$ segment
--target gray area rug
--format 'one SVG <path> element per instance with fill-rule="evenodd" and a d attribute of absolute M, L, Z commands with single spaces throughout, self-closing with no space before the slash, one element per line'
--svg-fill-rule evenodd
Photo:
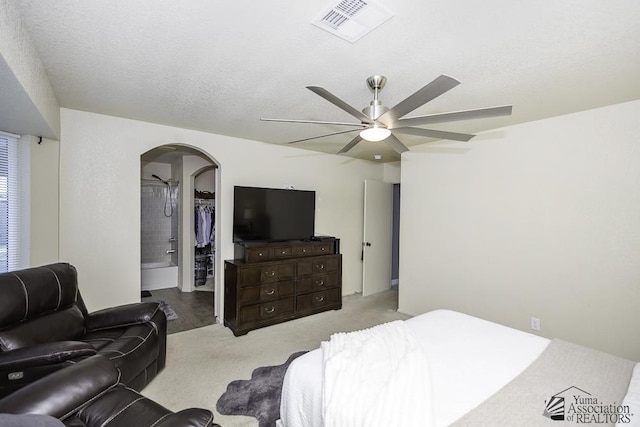
<path fill-rule="evenodd" d="M 284 364 L 275 366 L 260 367 L 253 370 L 250 380 L 240 380 L 232 381 L 217 402 L 216 408 L 219 413 L 225 415 L 242 415 L 254 417 L 259 421 L 259 427 L 273 427 L 280 416 L 279 412 L 282 387 L 285 373 L 290 363 L 296 358 L 306 353 L 306 351 L 292 353 Z"/>
<path fill-rule="evenodd" d="M 177 314 L 173 309 L 166 301 L 162 300 L 158 301 L 160 305 L 159 306 L 160 310 L 164 311 L 164 312 L 166 316 L 167 320 L 174 320 L 178 318 Z"/>

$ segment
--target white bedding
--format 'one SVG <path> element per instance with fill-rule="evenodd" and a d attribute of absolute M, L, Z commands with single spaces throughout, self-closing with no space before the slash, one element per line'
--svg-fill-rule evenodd
<path fill-rule="evenodd" d="M 432 410 L 435 427 L 447 426 L 475 407 L 519 374 L 540 355 L 549 343 L 547 339 L 453 311 L 437 310 L 413 318 L 406 321 L 409 330 L 418 338 L 424 349 L 431 377 Z M 322 390 L 323 378 L 321 349 L 316 349 L 294 360 L 286 372 L 283 386 L 279 427 L 322 427 Z"/>
<path fill-rule="evenodd" d="M 616 427 L 620 427 L 624 426 L 629 427 L 636 427 L 640 426 L 640 363 L 637 363 L 634 368 L 626 396 L 621 404 L 630 408 L 629 413 L 635 415 L 629 418 L 631 420 L 626 420 L 616 423 Z"/>
<path fill-rule="evenodd" d="M 400 425 L 404 427 L 422 427 L 432 425 L 430 399 L 431 382 L 429 376 L 428 364 L 422 346 L 403 321 L 394 321 L 363 330 L 353 332 L 333 334 L 329 341 L 322 342 L 324 375 L 323 392 L 323 418 L 325 427 L 336 427 L 383 426 Z"/>

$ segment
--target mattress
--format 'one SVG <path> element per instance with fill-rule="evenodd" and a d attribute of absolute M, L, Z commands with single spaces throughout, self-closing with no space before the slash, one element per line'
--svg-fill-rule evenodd
<path fill-rule="evenodd" d="M 428 362 L 431 377 L 433 417 L 437 427 L 449 425 L 477 406 L 517 376 L 543 352 L 550 341 L 544 338 L 491 322 L 449 310 L 436 310 L 404 321 L 423 346 Z M 322 385 L 323 379 L 322 350 L 316 349 L 294 360 L 288 369 L 284 379 L 281 403 L 279 427 L 319 427 L 323 426 L 322 411 Z"/>

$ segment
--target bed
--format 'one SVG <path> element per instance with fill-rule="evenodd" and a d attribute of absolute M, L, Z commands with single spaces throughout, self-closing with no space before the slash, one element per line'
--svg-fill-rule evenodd
<path fill-rule="evenodd" d="M 429 369 L 421 381 L 428 382 L 428 389 L 419 398 L 429 408 L 428 421 L 412 424 L 437 427 L 453 425 L 546 425 L 564 417 L 575 419 L 577 415 L 585 422 L 614 425 L 629 425 L 640 422 L 640 373 L 636 363 L 597 351 L 563 342 L 558 342 L 450 310 L 436 310 L 404 321 L 402 325 L 419 344 Z M 348 423 L 325 423 L 327 396 L 322 393 L 327 384 L 324 350 L 320 347 L 298 358 L 290 365 L 284 378 L 278 427 L 320 427 L 330 424 L 366 425 L 352 420 Z M 595 406 L 593 398 L 599 399 L 599 403 L 618 404 L 615 414 L 588 419 L 589 405 Z M 574 406 L 570 410 L 570 399 L 581 399 L 583 409 Z M 563 392 L 567 398 L 566 407 L 558 407 Z M 490 415 L 492 422 L 479 422 Z M 588 414 L 576 414 L 577 409 L 585 410 Z M 415 395 L 407 394 L 403 398 L 416 399 Z M 383 394 L 387 392 L 385 388 L 376 392 Z M 379 371 L 377 366 L 370 374 Z M 634 420 L 633 411 L 638 414 Z"/>

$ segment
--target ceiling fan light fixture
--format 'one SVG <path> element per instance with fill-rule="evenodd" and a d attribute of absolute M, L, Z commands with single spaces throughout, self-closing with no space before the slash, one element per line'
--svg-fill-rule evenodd
<path fill-rule="evenodd" d="M 451 77 L 441 75 L 390 109 L 382 104 L 378 97 L 380 90 L 385 86 L 386 78 L 381 75 L 375 75 L 367 78 L 367 84 L 375 96 L 368 106 L 360 111 L 320 86 L 307 86 L 307 88 L 335 106 L 357 119 L 357 123 L 350 123 L 310 120 L 272 119 L 260 119 L 267 121 L 351 126 L 356 129 L 347 130 L 289 142 L 291 144 L 341 134 L 359 131 L 358 135 L 345 145 L 336 154 L 345 154 L 363 140 L 374 142 L 382 141 L 399 155 L 410 150 L 407 146 L 397 138 L 398 134 L 406 134 L 422 137 L 460 141 L 469 141 L 474 135 L 456 132 L 452 132 L 421 128 L 416 126 L 459 120 L 465 120 L 510 115 L 512 111 L 512 106 L 502 106 L 433 114 L 408 118 L 402 118 L 407 114 L 450 90 L 461 82 Z M 363 2 L 366 0 L 341 0 L 345 2 Z"/>
<path fill-rule="evenodd" d="M 391 135 L 391 131 L 382 125 L 377 124 L 373 124 L 373 125 L 361 131 L 359 135 L 363 139 L 372 142 L 376 142 L 381 141 L 385 139 Z"/>

